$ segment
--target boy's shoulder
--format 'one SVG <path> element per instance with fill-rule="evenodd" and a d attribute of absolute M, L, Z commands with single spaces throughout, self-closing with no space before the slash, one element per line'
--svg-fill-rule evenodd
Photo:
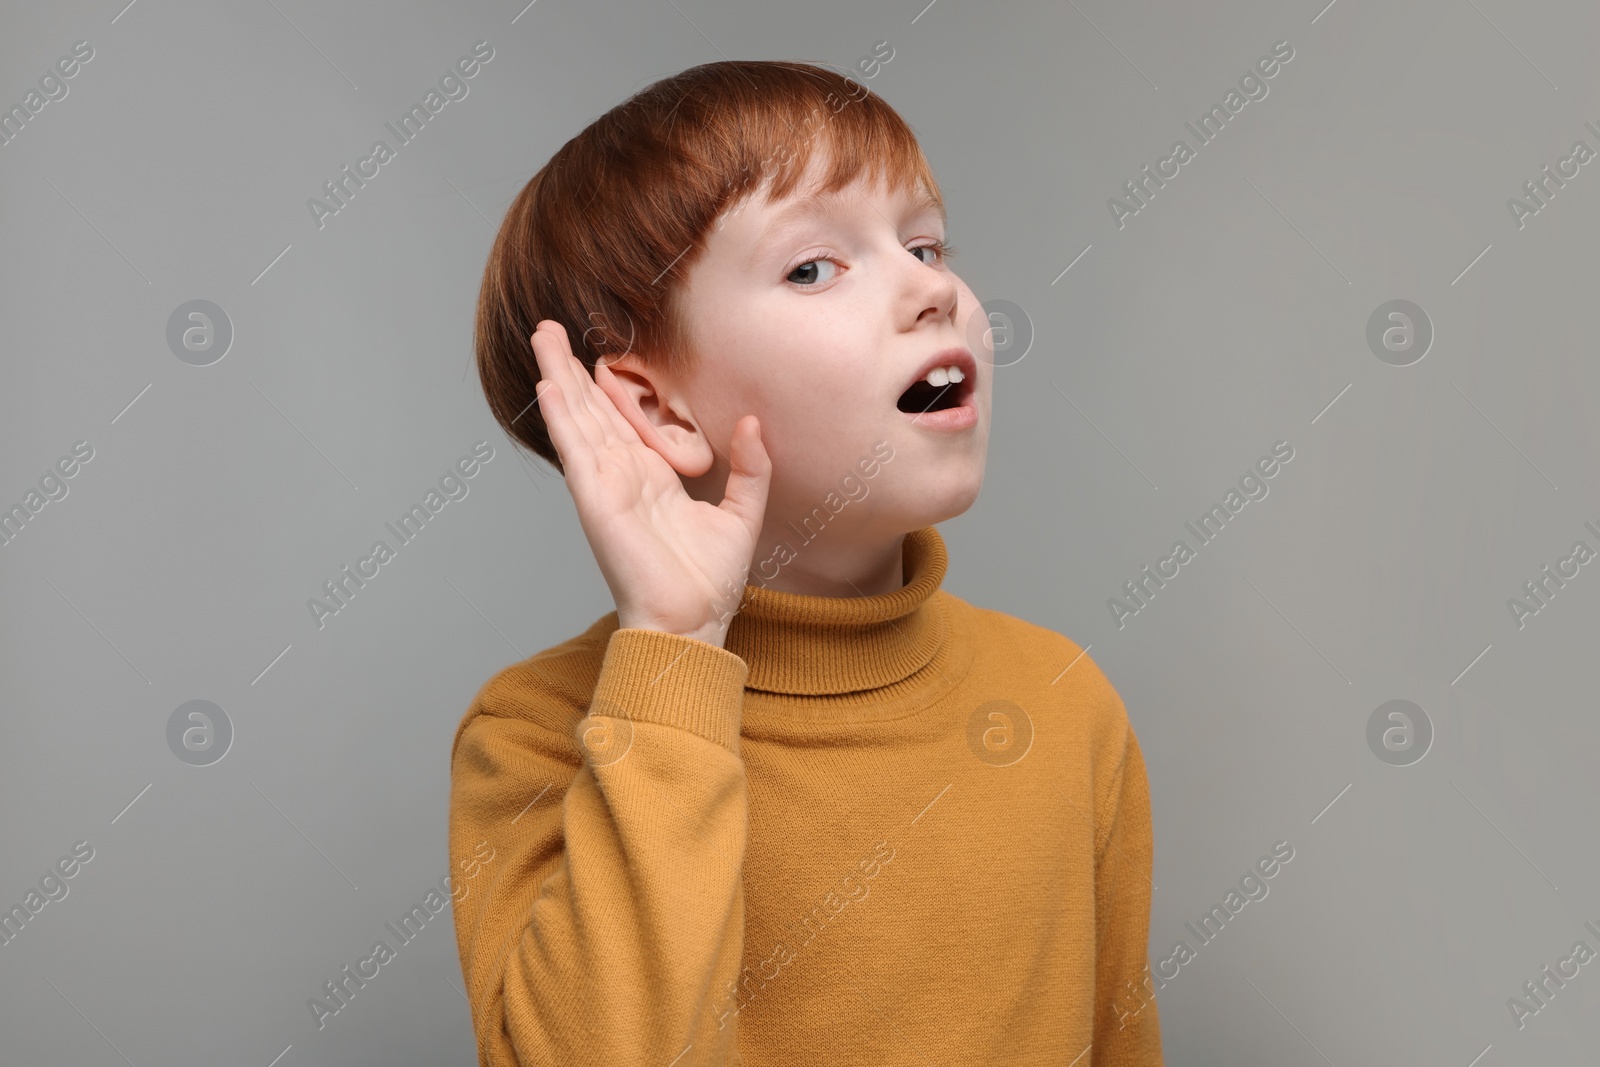
<path fill-rule="evenodd" d="M 459 745 L 461 735 L 476 718 L 487 717 L 535 726 L 572 741 L 574 727 L 587 713 L 611 634 L 617 627 L 615 611 L 601 617 L 581 633 L 498 670 L 479 687 L 458 727 L 454 744 Z"/>
<path fill-rule="evenodd" d="M 1060 632 L 1001 611 L 979 607 L 947 593 L 959 622 L 969 634 L 980 657 L 996 669 L 1005 669 L 1013 680 L 1019 695 L 1034 692 L 1058 695 L 1065 705 L 1090 715 L 1114 732 L 1127 728 L 1127 712 L 1116 688 L 1086 648 Z"/>
<path fill-rule="evenodd" d="M 957 600 L 956 611 L 973 638 L 977 666 L 1041 727 L 1047 722 L 1051 729 L 1065 729 L 1079 744 L 1051 746 L 1058 751 L 1073 749 L 1087 753 L 1096 802 L 1097 856 L 1103 851 L 1114 817 L 1130 756 L 1139 752 L 1138 741 L 1119 693 L 1087 649 L 1063 634 L 1004 612 L 981 608 Z"/>

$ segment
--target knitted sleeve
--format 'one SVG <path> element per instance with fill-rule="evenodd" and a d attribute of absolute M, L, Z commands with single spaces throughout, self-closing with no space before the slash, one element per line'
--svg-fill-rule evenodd
<path fill-rule="evenodd" d="M 1147 780 L 1141 749 L 1124 713 L 1125 743 L 1119 769 L 1111 780 L 1110 805 L 1103 842 L 1097 849 L 1095 884 L 1097 935 L 1094 1029 L 1092 1058 L 1096 1067 L 1163 1067 L 1157 1006 L 1148 967 L 1148 936 L 1152 887 L 1153 837 Z"/>
<path fill-rule="evenodd" d="M 738 744 L 747 664 L 720 646 L 660 631 L 624 628 L 611 634 L 587 713 L 568 734 L 552 727 L 564 712 L 548 667 L 525 664 L 503 671 L 479 693 L 457 733 L 452 753 L 449 840 L 457 937 L 481 1067 L 547 1067 L 590 1064 L 707 1067 L 735 1062 L 735 1020 L 719 1010 L 742 965 L 744 913 L 742 870 L 748 830 L 747 782 Z"/>

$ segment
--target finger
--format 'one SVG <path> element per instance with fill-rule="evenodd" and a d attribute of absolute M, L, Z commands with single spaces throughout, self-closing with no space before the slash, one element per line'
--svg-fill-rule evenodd
<path fill-rule="evenodd" d="M 575 415 L 583 410 L 581 377 L 586 377 L 571 350 L 564 327 L 553 319 L 539 321 L 530 340 L 543 377 L 561 384 L 567 409 Z"/>
<path fill-rule="evenodd" d="M 565 392 L 570 399 L 574 390 L 568 358 L 550 335 L 553 331 L 546 327 L 547 320 L 540 320 L 530 338 L 530 345 L 535 355 L 541 381 L 553 382 L 566 387 Z"/>
<path fill-rule="evenodd" d="M 570 378 L 567 394 L 572 408 L 583 412 L 594 421 L 594 429 L 604 431 L 604 412 L 599 402 L 598 389 L 588 370 L 574 352 L 568 331 L 561 324 L 555 323 L 556 328 L 547 332 L 553 333 L 563 356 L 563 366 Z"/>
<path fill-rule="evenodd" d="M 562 386 L 571 381 L 563 357 L 546 336 L 542 320 L 529 339 L 539 368 L 539 381 L 535 383 L 535 397 L 552 444 L 558 454 L 563 471 L 567 470 L 577 454 L 585 450 L 584 435 L 576 424 L 570 408 L 570 391 Z"/>
<path fill-rule="evenodd" d="M 581 393 L 583 383 L 576 380 L 588 377 L 563 343 L 565 330 L 555 320 L 541 320 L 542 330 L 537 325 L 532 341 L 542 378 L 535 386 L 536 397 L 570 491 L 580 499 L 586 491 L 589 474 L 597 465 L 596 451 L 604 443 L 604 435 L 589 412 L 574 403 L 574 393 Z M 561 338 L 548 336 L 561 331 Z"/>
<path fill-rule="evenodd" d="M 626 442 L 644 444 L 633 424 L 622 414 L 614 393 L 622 393 L 623 389 L 608 364 L 596 362 L 595 384 L 603 397 L 602 411 L 615 436 Z"/>
<path fill-rule="evenodd" d="M 763 443 L 758 418 L 751 415 L 742 418 L 736 423 L 730 444 L 730 471 L 721 508 L 743 519 L 753 536 L 758 536 L 763 523 L 773 465 Z"/>
<path fill-rule="evenodd" d="M 574 476 L 579 469 L 586 469 L 592 452 L 574 425 L 564 392 L 559 383 L 546 378 L 535 385 L 536 400 L 569 487 L 576 484 Z"/>
<path fill-rule="evenodd" d="M 592 407 L 584 401 L 586 390 L 595 388 L 568 345 L 564 327 L 553 320 L 541 320 L 530 340 L 543 378 L 561 385 L 559 409 L 551 409 L 556 417 L 567 421 L 571 428 L 568 436 L 571 446 L 584 448 L 591 451 L 604 445 L 607 435 Z"/>
<path fill-rule="evenodd" d="M 597 359 L 592 378 L 572 351 L 568 335 L 562 327 L 560 339 L 566 357 L 563 366 L 570 371 L 571 384 L 567 395 L 571 398 L 570 407 L 578 408 L 595 421 L 592 430 L 598 432 L 598 437 L 590 437 L 596 446 L 621 442 L 631 444 L 644 444 L 636 430 L 621 413 L 612 394 L 617 388 L 615 377 L 604 357 Z M 604 386 L 606 376 L 611 378 L 611 389 Z M 585 426 L 586 432 L 592 428 Z"/>

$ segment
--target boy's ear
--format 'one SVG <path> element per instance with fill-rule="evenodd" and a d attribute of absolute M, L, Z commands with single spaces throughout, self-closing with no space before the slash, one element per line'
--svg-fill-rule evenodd
<path fill-rule="evenodd" d="M 634 429 L 645 445 L 662 456 L 677 473 L 686 477 L 697 477 L 706 473 L 713 464 L 713 450 L 706 436 L 697 424 L 680 385 L 670 379 L 661 368 L 650 366 L 633 351 L 618 357 L 600 360 L 596 366 L 595 381 L 623 417 Z"/>

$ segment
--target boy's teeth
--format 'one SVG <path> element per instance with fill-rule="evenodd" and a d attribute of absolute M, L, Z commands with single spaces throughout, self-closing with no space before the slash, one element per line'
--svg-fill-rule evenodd
<path fill-rule="evenodd" d="M 936 367 L 928 373 L 925 379 L 927 383 L 936 387 L 942 387 L 952 383 L 959 383 L 964 380 L 964 374 L 958 366 L 952 365 L 948 367 Z"/>

